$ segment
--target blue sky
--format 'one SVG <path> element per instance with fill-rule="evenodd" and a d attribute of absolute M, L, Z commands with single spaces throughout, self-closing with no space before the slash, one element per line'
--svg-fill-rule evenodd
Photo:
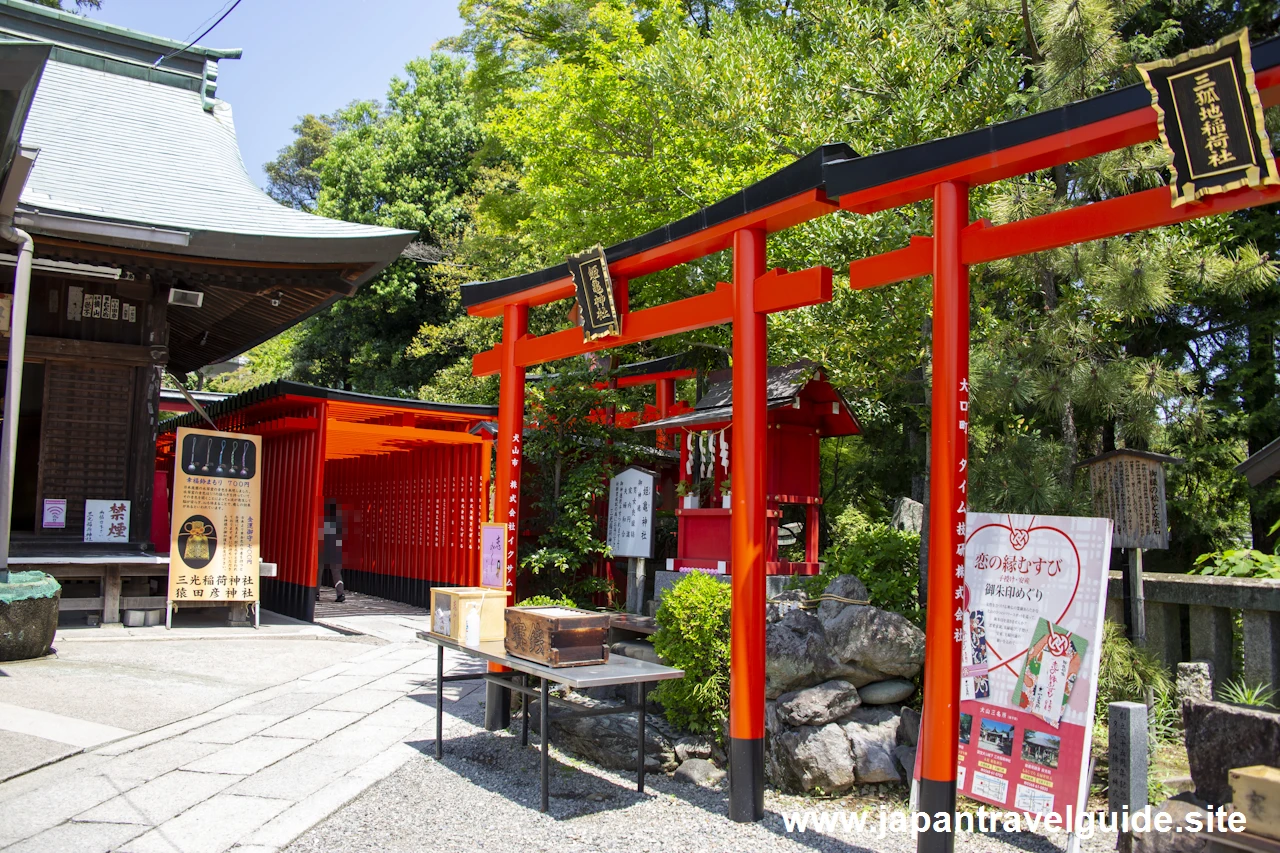
<path fill-rule="evenodd" d="M 242 156 L 252 178 L 265 186 L 262 165 L 292 140 L 292 127 L 302 114 L 329 112 L 355 99 L 384 98 L 388 83 L 411 58 L 427 54 L 438 40 L 462 31 L 455 0 L 245 0 L 201 43 L 209 47 L 245 49 L 242 59 L 219 62 L 218 95 L 232 104 Z M 90 18 L 184 41 L 199 34 L 231 0 L 103 0 L 101 9 L 88 13 Z"/>

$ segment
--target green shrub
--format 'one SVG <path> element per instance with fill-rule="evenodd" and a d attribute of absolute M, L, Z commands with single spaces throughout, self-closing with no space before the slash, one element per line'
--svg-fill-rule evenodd
<path fill-rule="evenodd" d="M 664 593 L 656 615 L 658 629 L 653 636 L 654 650 L 667 664 L 685 670 L 683 679 L 661 682 L 656 691 L 656 698 L 664 707 L 668 721 L 678 727 L 719 738 L 722 724 L 728 713 L 730 650 L 731 586 L 695 571 Z"/>
<path fill-rule="evenodd" d="M 1230 549 L 1222 551 L 1203 554 L 1196 559 L 1192 573 L 1213 576 L 1280 579 L 1280 557 L 1252 549 Z"/>
<path fill-rule="evenodd" d="M 529 597 L 519 602 L 516 606 L 561 606 L 577 608 L 579 605 L 572 599 L 566 596 L 555 597 L 540 594 Z"/>
<path fill-rule="evenodd" d="M 1229 703 L 1254 707 L 1275 708 L 1277 691 L 1264 683 L 1249 684 L 1241 676 L 1224 684 L 1220 690 L 1218 698 Z"/>
<path fill-rule="evenodd" d="M 1105 622 L 1099 660 L 1098 689 L 1095 720 L 1104 728 L 1108 720 L 1107 711 L 1109 703 L 1121 701 L 1146 702 L 1146 688 L 1151 687 L 1158 709 L 1177 716 L 1173 705 L 1174 685 L 1171 675 L 1162 663 L 1150 653 L 1136 647 L 1126 638 L 1122 627 L 1109 620 Z M 1148 719 L 1157 724 L 1153 733 L 1158 739 L 1167 739 L 1164 729 L 1170 722 L 1167 714 L 1152 713 Z"/>
<path fill-rule="evenodd" d="M 835 577 L 846 574 L 856 575 L 867 587 L 871 604 L 901 614 L 917 624 L 922 624 L 923 615 L 918 602 L 920 535 L 898 530 L 886 523 L 869 521 L 851 506 L 832 523 L 833 544 L 823 556 L 826 565 L 821 573 L 798 582 L 812 597 L 821 594 Z"/>

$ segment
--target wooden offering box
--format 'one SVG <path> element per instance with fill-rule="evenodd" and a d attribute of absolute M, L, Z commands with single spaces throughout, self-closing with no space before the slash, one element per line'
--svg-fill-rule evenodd
<path fill-rule="evenodd" d="M 480 631 L 479 642 L 498 641 L 504 639 L 505 623 L 502 615 L 507 596 L 503 590 L 480 587 L 437 587 L 431 589 L 431 632 L 449 637 L 460 643 L 466 643 L 465 624 L 468 611 L 474 608 L 480 611 Z"/>
<path fill-rule="evenodd" d="M 578 666 L 608 662 L 609 651 L 606 642 L 610 621 L 610 614 L 560 606 L 507 607 L 505 611 L 506 628 L 505 647 L 508 654 L 554 667 Z"/>

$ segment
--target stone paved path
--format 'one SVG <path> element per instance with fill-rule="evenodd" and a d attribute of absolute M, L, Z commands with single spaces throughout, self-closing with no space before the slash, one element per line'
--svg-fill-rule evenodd
<path fill-rule="evenodd" d="M 420 642 L 391 642 L 345 662 L 239 698 L 197 716 L 107 744 L 0 784 L 0 849 L 7 853 L 56 853 L 60 851 L 120 851 L 124 853 L 200 853 L 273 853 L 433 745 L 436 647 Z M 455 717 L 473 712 L 483 695 L 483 681 L 446 684 L 445 736 L 461 724 Z M 478 663 L 450 651 L 446 657 L 446 672 L 479 669 Z"/>

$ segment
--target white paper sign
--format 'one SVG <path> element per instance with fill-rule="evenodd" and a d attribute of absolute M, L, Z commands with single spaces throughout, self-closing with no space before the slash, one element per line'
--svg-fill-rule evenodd
<path fill-rule="evenodd" d="M 607 534 L 607 542 L 614 557 L 630 557 L 651 558 L 653 554 L 654 485 L 655 474 L 632 466 L 611 479 Z"/>
<path fill-rule="evenodd" d="M 129 541 L 130 508 L 131 502 L 127 500 L 96 500 L 90 499 L 85 502 L 84 542 L 100 542 L 125 543 Z"/>

